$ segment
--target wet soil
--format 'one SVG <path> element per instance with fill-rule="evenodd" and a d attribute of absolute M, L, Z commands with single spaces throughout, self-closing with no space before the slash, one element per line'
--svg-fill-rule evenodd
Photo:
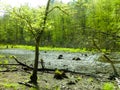
<path fill-rule="evenodd" d="M 69 78 L 70 79 L 57 80 L 53 78 L 54 74 L 48 73 L 38 72 L 38 76 L 39 90 L 102 90 L 104 85 L 104 83 L 110 82 L 114 84 L 115 85 L 114 90 L 118 90 L 117 84 L 114 80 L 112 81 L 108 80 L 109 75 L 112 73 L 112 69 L 109 63 L 98 62 L 100 61 L 98 60 L 101 56 L 101 54 L 99 53 L 90 53 L 92 52 L 84 53 L 73 53 L 67 52 L 49 51 L 40 51 L 39 57 L 40 56 L 44 61 L 45 67 L 47 68 L 56 69 L 54 68 L 63 69 L 68 69 L 68 70 L 76 72 L 93 74 L 99 77 L 97 78 L 89 76 L 82 75 L 80 74 L 66 73 Z M 34 51 L 19 49 L 3 49 L 1 50 L 0 51 L 0 55 L 4 55 L 6 56 L 0 59 L 5 61 L 6 57 L 9 61 L 9 63 L 17 63 L 12 59 L 7 57 L 9 57 L 13 55 L 17 57 L 20 61 L 27 64 L 28 65 L 33 65 L 34 59 Z M 3 76 L 2 72 L 1 75 L 3 78 L 5 75 L 8 80 L 10 76 L 15 75 L 16 75 L 16 78 L 20 81 L 24 81 L 26 77 L 28 81 L 30 74 L 23 72 L 22 73 L 20 68 L 19 67 L 19 72 L 5 72 Z M 114 56 L 117 58 L 117 60 L 120 60 L 119 53 L 117 56 L 116 54 L 114 55 L 112 53 L 111 57 Z M 19 82 L 10 77 L 10 83 L 11 81 L 15 82 Z M 58 59 L 59 54 L 63 56 L 62 59 Z M 72 59 L 77 57 L 81 58 L 79 59 L 81 60 L 74 60 Z M 69 85 L 68 82 L 74 82 L 74 84 Z M 117 69 L 118 71 L 119 69 L 119 64 L 116 65 Z M 39 68 L 41 68 L 40 59 L 39 61 Z M 19 75 L 22 78 L 18 78 Z M 0 80 L 4 80 L 2 79 L 0 79 Z M 4 88 L 3 90 L 5 90 Z M 20 90 L 19 88 L 18 90 Z M 30 72 L 31 74 L 31 71 Z M 57 89 L 58 88 L 60 89 Z"/>

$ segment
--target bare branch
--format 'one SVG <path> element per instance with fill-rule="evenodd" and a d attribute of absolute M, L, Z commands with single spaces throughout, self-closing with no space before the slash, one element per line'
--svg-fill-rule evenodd
<path fill-rule="evenodd" d="M 47 4 L 47 6 L 45 12 L 44 18 L 43 21 L 42 30 L 38 32 L 38 36 L 37 37 L 39 36 L 40 38 L 40 36 L 43 32 L 45 28 L 45 26 L 47 19 L 48 14 L 53 11 L 53 10 L 57 8 L 58 9 L 67 15 L 70 15 L 58 6 L 53 7 L 50 11 L 49 8 L 50 0 L 49 0 Z"/>
<path fill-rule="evenodd" d="M 14 56 L 12 56 L 15 60 L 15 61 L 21 65 L 26 67 L 30 69 L 33 69 L 33 67 L 31 67 L 17 60 L 18 59 Z"/>
<path fill-rule="evenodd" d="M 50 5 L 50 0 L 48 0 L 46 9 L 45 10 L 44 18 L 43 19 L 42 30 L 38 32 L 38 33 L 37 37 L 40 38 L 40 36 L 43 32 L 44 31 L 47 19 L 49 7 Z"/>
<path fill-rule="evenodd" d="M 48 14 L 53 11 L 53 10 L 57 8 L 58 9 L 64 13 L 64 14 L 68 15 L 70 15 L 58 6 L 56 6 L 54 7 L 50 10 L 49 9 Z"/>
<path fill-rule="evenodd" d="M 110 63 L 113 69 L 115 77 L 117 75 L 118 77 L 118 73 L 115 67 L 113 62 L 107 55 L 103 54 L 104 58 Z M 94 40 L 95 39 L 92 39 L 93 41 L 94 46 L 98 49 L 98 52 L 99 50 L 102 54 L 102 51 L 97 45 Z"/>

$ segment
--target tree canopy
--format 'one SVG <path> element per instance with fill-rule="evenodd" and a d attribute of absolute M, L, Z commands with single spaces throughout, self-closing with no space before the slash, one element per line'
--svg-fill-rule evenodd
<path fill-rule="evenodd" d="M 96 43 L 100 46 L 100 48 L 108 50 L 113 50 L 115 51 L 119 49 L 120 45 L 120 26 L 119 22 L 120 16 L 120 9 L 119 11 L 120 5 L 120 1 L 118 0 L 76 0 L 78 1 L 73 1 L 66 4 L 57 1 L 51 2 L 51 4 L 50 8 L 55 7 L 55 9 L 50 12 L 49 13 L 47 23 L 46 21 L 45 31 L 42 36 L 40 41 L 40 45 L 42 46 L 61 47 L 84 48 L 88 49 L 90 50 L 94 48 L 93 45 L 92 39 L 95 39 Z M 34 43 L 34 37 L 41 32 L 42 28 L 43 28 L 41 23 L 45 23 L 43 21 L 44 16 L 45 6 L 42 6 L 38 8 L 32 8 L 27 5 L 24 5 L 24 6 L 12 8 L 7 11 L 7 13 L 3 14 L 5 15 L 0 17 L 0 31 L 1 29 L 0 38 L 0 42 L 6 44 L 22 44 L 33 45 Z M 58 8 L 62 6 L 62 9 Z"/>

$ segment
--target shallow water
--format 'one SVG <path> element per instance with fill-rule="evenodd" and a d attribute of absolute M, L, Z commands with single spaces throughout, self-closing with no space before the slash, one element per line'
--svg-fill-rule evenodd
<path fill-rule="evenodd" d="M 98 62 L 98 60 L 101 55 L 100 53 L 92 54 L 94 53 L 74 53 L 53 51 L 40 51 L 39 57 L 40 56 L 44 61 L 45 67 L 47 68 L 51 68 L 66 69 L 77 72 L 90 73 L 111 73 L 112 71 L 112 69 L 109 63 Z M 0 49 L 0 54 L 9 55 L 15 55 L 20 61 L 25 63 L 29 65 L 32 64 L 33 64 L 34 60 L 34 54 L 35 52 L 33 51 L 21 49 L 2 49 L 1 51 Z M 79 57 L 81 60 L 78 61 L 72 60 L 75 57 Z M 59 55 L 63 55 L 63 59 L 57 59 Z M 119 69 L 120 65 L 118 63 L 116 66 L 118 71 L 119 71 Z M 39 62 L 39 68 L 41 68 L 40 61 Z"/>

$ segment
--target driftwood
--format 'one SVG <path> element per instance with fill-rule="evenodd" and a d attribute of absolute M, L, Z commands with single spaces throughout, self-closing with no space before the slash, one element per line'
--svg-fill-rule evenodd
<path fill-rule="evenodd" d="M 31 67 L 19 61 L 18 60 L 15 56 L 12 56 L 18 64 L 26 67 L 30 69 L 33 69 L 33 67 Z"/>

